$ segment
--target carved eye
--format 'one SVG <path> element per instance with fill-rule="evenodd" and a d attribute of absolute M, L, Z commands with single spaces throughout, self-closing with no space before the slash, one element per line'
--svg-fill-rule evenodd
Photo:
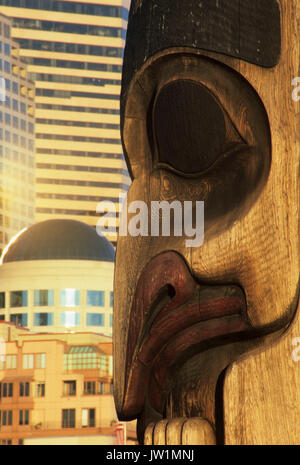
<path fill-rule="evenodd" d="M 201 172 L 207 169 L 223 154 L 235 145 L 244 143 L 227 115 L 211 92 L 204 86 L 196 82 L 188 80 L 177 80 L 166 85 L 159 93 L 154 106 L 153 123 L 158 155 L 158 162 L 169 165 L 178 171 L 188 174 L 193 174 Z"/>

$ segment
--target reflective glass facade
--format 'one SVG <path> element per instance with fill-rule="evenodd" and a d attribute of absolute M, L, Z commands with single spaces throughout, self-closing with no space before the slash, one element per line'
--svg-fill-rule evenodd
<path fill-rule="evenodd" d="M 35 108 L 34 99 L 35 95 L 34 84 L 28 75 L 25 62 L 20 58 L 18 45 L 11 37 L 11 21 L 0 14 L 0 76 L 5 84 L 0 93 L 0 221 L 0 248 L 1 252 L 13 236 L 21 230 L 35 223 Z"/>
<path fill-rule="evenodd" d="M 36 86 L 36 113 L 37 121 L 35 138 L 37 158 L 36 181 L 37 187 L 36 210 L 36 220 L 41 221 L 52 218 L 68 218 L 83 221 L 93 226 L 97 225 L 99 215 L 91 214 L 97 210 L 97 201 L 88 200 L 85 196 L 118 198 L 118 194 L 127 190 L 130 182 L 123 157 L 120 140 L 119 117 L 119 99 L 121 84 L 121 71 L 128 17 L 129 0 L 110 0 L 110 6 L 99 0 L 91 2 L 83 1 L 25 0 L 0 0 L 0 12 L 12 18 L 14 28 L 13 33 L 21 48 L 20 54 L 27 64 L 30 75 Z M 109 240 L 116 244 L 116 228 L 110 227 L 106 234 Z M 62 200 L 58 196 L 63 193 L 76 197 Z M 46 197 L 39 194 L 54 194 L 54 197 Z M 95 169 L 82 170 L 83 165 Z M 85 216 L 77 212 L 87 211 Z M 3 67 L 6 60 L 3 52 Z"/>
<path fill-rule="evenodd" d="M 102 291 L 87 291 L 87 305 L 90 306 L 104 306 L 104 292 Z"/>
<path fill-rule="evenodd" d="M 13 323 L 17 326 L 28 327 L 45 327 L 47 331 L 55 331 L 55 327 L 60 331 L 70 328 L 82 329 L 86 328 L 90 330 L 92 326 L 95 330 L 101 332 L 105 331 L 111 332 L 113 319 L 112 310 L 112 306 L 113 292 L 100 290 L 81 290 L 69 288 L 70 289 L 52 290 L 21 290 L 5 292 L 0 292 L 0 298 L 2 298 L 2 307 L 0 307 L 0 321 L 8 321 Z"/>
<path fill-rule="evenodd" d="M 35 290 L 34 293 L 34 305 L 37 306 L 53 306 L 54 304 L 54 291 L 52 290 Z"/>

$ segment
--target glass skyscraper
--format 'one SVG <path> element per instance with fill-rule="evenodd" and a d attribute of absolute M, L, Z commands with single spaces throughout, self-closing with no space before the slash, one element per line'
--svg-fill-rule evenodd
<path fill-rule="evenodd" d="M 34 84 L 28 77 L 25 64 L 20 58 L 18 45 L 11 37 L 11 21 L 0 13 L 0 73 L 1 81 L 0 116 L 0 248 L 1 252 L 13 236 L 21 230 L 35 223 L 35 163 L 34 140 L 35 114 L 34 95 Z"/>
<path fill-rule="evenodd" d="M 130 0 L 81 0 L 76 1 L 32 0 L 0 0 L 0 12 L 11 18 L 13 23 L 12 36 L 20 44 L 20 55 L 27 64 L 30 78 L 35 82 L 36 90 L 36 221 L 50 219 L 75 219 L 96 226 L 99 216 L 96 211 L 98 201 L 107 200 L 118 203 L 120 193 L 127 190 L 130 182 L 123 157 L 120 137 L 119 102 L 122 60 Z M 115 245 L 116 234 L 113 229 L 106 236 Z"/>

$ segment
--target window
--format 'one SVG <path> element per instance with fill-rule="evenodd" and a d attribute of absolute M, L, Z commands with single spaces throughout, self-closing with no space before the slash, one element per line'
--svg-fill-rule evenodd
<path fill-rule="evenodd" d="M 12 410 L 3 410 L 1 411 L 0 412 L 0 425 L 3 426 L 11 426 L 12 424 Z"/>
<path fill-rule="evenodd" d="M 11 123 L 11 115 L 9 113 L 5 113 L 5 123 L 6 125 L 10 125 Z"/>
<path fill-rule="evenodd" d="M 34 326 L 49 326 L 53 325 L 54 321 L 54 314 L 52 313 L 34 313 Z"/>
<path fill-rule="evenodd" d="M 75 428 L 75 409 L 63 409 L 62 412 L 62 428 Z"/>
<path fill-rule="evenodd" d="M 19 411 L 19 425 L 29 425 L 29 410 L 25 409 Z"/>
<path fill-rule="evenodd" d="M 101 382 L 99 384 L 99 394 L 104 394 L 104 384 L 105 383 Z"/>
<path fill-rule="evenodd" d="M 22 136 L 21 135 L 20 142 L 21 140 L 20 144 L 22 148 L 26 148 L 26 138 Z"/>
<path fill-rule="evenodd" d="M 23 357 L 23 369 L 33 369 L 34 363 L 34 355 L 32 354 L 24 354 Z"/>
<path fill-rule="evenodd" d="M 11 51 L 11 49 L 10 44 L 6 43 L 4 43 L 4 52 L 6 55 L 10 55 Z"/>
<path fill-rule="evenodd" d="M 11 314 L 10 317 L 10 322 L 14 323 L 16 326 L 20 326 L 25 327 L 27 326 L 28 319 L 28 315 L 27 314 L 23 314 L 19 313 L 21 314 Z"/>
<path fill-rule="evenodd" d="M 62 312 L 60 315 L 60 323 L 62 326 L 69 327 L 79 326 L 80 324 L 80 313 L 72 312 Z"/>
<path fill-rule="evenodd" d="M 54 304 L 54 290 L 35 290 L 34 293 L 34 305 L 37 306 L 53 306 Z"/>
<path fill-rule="evenodd" d="M 1 439 L 0 441 L 0 445 L 12 445 L 12 439 Z M 1 415 L 1 411 L 0 413 Z"/>
<path fill-rule="evenodd" d="M 28 295 L 27 291 L 11 291 L 10 294 L 10 306 L 13 307 L 26 307 L 28 304 Z"/>
<path fill-rule="evenodd" d="M 91 291 L 87 291 L 87 306 L 104 306 L 104 292 L 102 291 L 95 291 L 89 290 Z"/>
<path fill-rule="evenodd" d="M 38 368 L 42 369 L 46 368 L 46 354 L 44 353 L 40 353 L 42 354 L 36 354 L 35 357 L 35 367 Z"/>
<path fill-rule="evenodd" d="M 15 99 L 13 99 L 13 110 L 18 111 L 19 107 L 19 104 L 17 100 Z"/>
<path fill-rule="evenodd" d="M 13 81 L 12 85 L 12 89 L 14 93 L 18 94 L 19 90 L 19 86 L 17 82 Z"/>
<path fill-rule="evenodd" d="M 0 292 L 0 308 L 5 308 L 5 292 Z"/>
<path fill-rule="evenodd" d="M 104 326 L 104 314 L 88 313 L 87 314 L 86 321 L 86 325 L 89 326 Z"/>
<path fill-rule="evenodd" d="M 60 291 L 60 305 L 67 307 L 78 306 L 80 305 L 80 292 L 79 290 L 71 289 L 65 289 Z"/>
<path fill-rule="evenodd" d="M 4 62 L 4 68 L 5 72 L 10 73 L 11 73 L 11 66 L 9 62 L 5 61 Z"/>
<path fill-rule="evenodd" d="M 4 25 L 4 37 L 6 38 L 10 38 L 10 29 L 9 25 L 5 24 Z"/>
<path fill-rule="evenodd" d="M 14 115 L 13 120 L 13 127 L 17 129 L 19 128 L 19 121 L 18 117 L 15 117 Z"/>
<path fill-rule="evenodd" d="M 95 395 L 96 393 L 96 382 L 94 381 L 87 381 L 89 382 L 84 382 L 84 394 L 87 395 Z"/>
<path fill-rule="evenodd" d="M 113 325 L 113 315 L 111 314 L 109 315 L 110 321 L 110 326 L 112 329 Z"/>
<path fill-rule="evenodd" d="M 3 382 L 5 383 L 0 383 L 0 397 L 4 398 L 7 397 L 13 397 L 13 383 L 9 383 Z"/>
<path fill-rule="evenodd" d="M 63 381 L 63 395 L 66 396 L 71 396 L 76 395 L 76 381 L 72 380 L 73 381 Z"/>
<path fill-rule="evenodd" d="M 21 103 L 21 112 L 22 114 L 26 114 L 26 104 L 22 102 Z"/>
<path fill-rule="evenodd" d="M 36 386 L 36 396 L 39 397 L 44 397 L 45 395 L 45 383 L 37 383 Z"/>
<path fill-rule="evenodd" d="M 82 409 L 82 427 L 95 427 L 95 409 L 93 408 L 89 409 Z"/>
<path fill-rule="evenodd" d="M 16 369 L 17 367 L 17 355 L 6 355 L 6 369 Z"/>
<path fill-rule="evenodd" d="M 23 396 L 28 397 L 30 394 L 30 383 L 28 382 L 20 382 L 19 385 L 19 396 Z"/>
<path fill-rule="evenodd" d="M 13 133 L 13 144 L 15 145 L 19 145 L 19 138 L 18 134 Z"/>
<path fill-rule="evenodd" d="M 114 294 L 112 290 L 110 293 L 110 307 L 113 307 L 114 298 Z"/>

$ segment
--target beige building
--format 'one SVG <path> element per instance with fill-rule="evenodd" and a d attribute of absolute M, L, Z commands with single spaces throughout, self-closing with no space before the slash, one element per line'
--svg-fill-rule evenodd
<path fill-rule="evenodd" d="M 95 229 L 84 223 L 71 220 L 49 220 L 36 224 L 25 231 L 14 240 L 4 252 L 2 256 L 0 268 L 0 321 L 12 322 L 19 326 L 26 327 L 38 333 L 55 332 L 91 331 L 108 336 L 112 336 L 113 286 L 113 277 L 115 252 L 110 242 L 104 237 L 97 234 Z"/>
<path fill-rule="evenodd" d="M 35 166 L 34 133 L 35 123 L 34 84 L 28 77 L 25 63 L 20 59 L 18 44 L 11 37 L 11 21 L 0 13 L 0 75 L 1 79 L 0 100 L 0 248 L 1 252 L 12 236 L 22 229 L 33 224 L 35 220 Z"/>
<path fill-rule="evenodd" d="M 40 444 L 44 445 L 67 444 L 101 444 L 109 445 L 116 443 L 116 415 L 113 398 L 112 365 L 112 343 L 111 338 L 90 333 L 66 334 L 34 334 L 22 328 L 16 328 L 12 323 L 0 322 L 0 337 L 2 342 L 0 349 L 0 444 Z M 129 424 L 127 428 L 127 444 L 135 442 L 135 424 Z"/>
<path fill-rule="evenodd" d="M 36 142 L 37 162 L 36 187 L 37 191 L 36 206 L 37 222 L 52 218 L 67 218 L 83 221 L 93 226 L 97 224 L 99 215 L 96 211 L 97 205 L 102 199 L 116 203 L 118 208 L 119 193 L 127 191 L 130 182 L 123 157 L 120 136 L 119 105 L 122 60 L 130 0 L 60 0 L 0 0 L 0 12 L 12 18 L 13 24 L 12 35 L 20 45 L 20 56 L 28 63 L 28 70 L 36 86 Z M 113 226 L 114 220 L 109 220 L 111 230 L 106 233 L 115 246 L 116 236 Z"/>

